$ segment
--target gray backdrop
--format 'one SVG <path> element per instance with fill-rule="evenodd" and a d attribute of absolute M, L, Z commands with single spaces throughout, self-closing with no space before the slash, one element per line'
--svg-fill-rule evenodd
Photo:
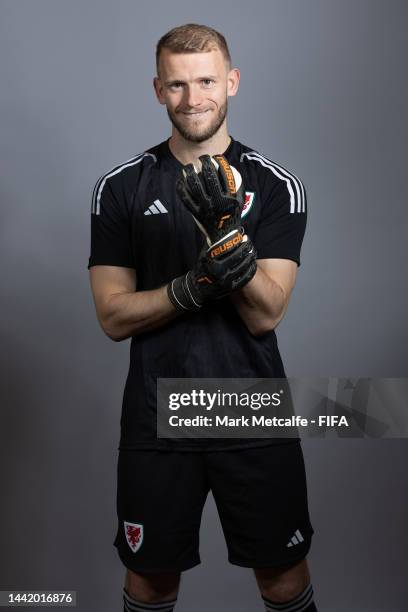
<path fill-rule="evenodd" d="M 1 504 L 0 589 L 77 589 L 80 611 L 119 611 L 124 570 L 112 544 L 115 533 L 115 478 L 121 399 L 128 363 L 129 342 L 115 343 L 104 336 L 96 320 L 88 279 L 91 191 L 98 176 L 116 164 L 163 140 L 171 133 L 165 110 L 156 103 L 152 87 L 155 42 L 170 27 L 191 21 L 206 23 L 222 31 L 229 41 L 234 64 L 242 69 L 240 93 L 230 104 L 229 133 L 297 173 L 305 182 L 309 200 L 309 221 L 297 283 L 288 312 L 277 333 L 288 376 L 406 377 L 407 373 L 407 303 L 405 253 L 408 219 L 406 204 L 406 30 L 407 4 L 401 0 L 308 0 L 192 2 L 188 1 L 1 1 L 1 221 L 2 301 Z M 306 440 L 303 445 L 307 467 L 311 518 L 316 531 L 309 559 L 316 600 L 321 612 L 406 610 L 407 440 Z M 183 575 L 178 611 L 247 611 L 263 610 L 251 571 L 228 564 L 225 545 L 212 497 L 208 498 L 201 530 L 202 564 Z"/>

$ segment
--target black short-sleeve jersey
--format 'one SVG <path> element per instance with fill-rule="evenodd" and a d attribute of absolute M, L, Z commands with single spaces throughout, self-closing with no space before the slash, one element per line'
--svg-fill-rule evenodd
<path fill-rule="evenodd" d="M 215 449 L 219 450 L 282 443 L 293 439 L 221 439 L 172 440 L 158 439 L 156 435 L 156 378 L 284 378 L 285 374 L 274 330 L 257 337 L 251 335 L 230 300 L 226 298 L 205 305 L 200 311 L 187 313 L 156 329 L 132 337 L 130 349 L 130 363 L 123 396 L 120 447 L 124 449 L 151 448 L 187 450 Z M 135 268 L 138 291 L 154 289 L 165 285 L 171 280 L 193 268 L 205 239 L 191 216 L 177 196 L 174 184 L 183 166 L 170 151 L 167 140 L 114 168 L 99 179 L 94 188 L 91 216 L 91 250 L 88 266 L 107 265 Z M 242 176 L 245 192 L 245 204 L 242 214 L 242 225 L 256 247 L 258 259 L 271 258 L 291 259 L 300 265 L 300 252 L 305 230 L 307 213 L 305 188 L 301 180 L 285 168 L 232 138 L 230 144 L 223 153 L 231 165 L 235 166 Z"/>

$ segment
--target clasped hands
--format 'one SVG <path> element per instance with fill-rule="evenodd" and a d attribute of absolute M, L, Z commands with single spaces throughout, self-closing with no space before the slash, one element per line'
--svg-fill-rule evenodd
<path fill-rule="evenodd" d="M 176 183 L 176 191 L 182 203 L 192 215 L 205 238 L 204 244 L 194 267 L 185 274 L 172 280 L 167 287 L 168 297 L 178 310 L 199 310 L 205 302 L 225 297 L 233 291 L 246 285 L 255 275 L 257 268 L 255 248 L 241 226 L 241 216 L 244 203 L 244 190 L 239 172 L 232 168 L 224 156 L 216 155 L 213 159 L 208 155 L 203 155 L 199 157 L 201 164 L 201 172 L 197 173 L 192 163 L 185 165 Z"/>

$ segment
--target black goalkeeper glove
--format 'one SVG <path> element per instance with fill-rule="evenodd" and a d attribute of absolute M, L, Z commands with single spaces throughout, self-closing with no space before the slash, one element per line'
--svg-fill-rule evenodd
<path fill-rule="evenodd" d="M 176 183 L 177 194 L 186 207 L 190 211 L 199 227 L 206 237 L 210 250 L 218 247 L 221 242 L 226 250 L 224 239 L 226 237 L 234 240 L 234 246 L 242 240 L 244 233 L 241 223 L 241 215 L 244 203 L 244 190 L 241 177 L 235 169 L 236 179 L 232 168 L 224 156 L 216 155 L 212 158 L 217 162 L 218 168 L 216 168 L 209 155 L 203 155 L 199 157 L 202 165 L 201 171 L 197 174 L 192 163 L 183 167 L 181 176 Z M 237 186 L 238 177 L 241 182 Z"/>
<path fill-rule="evenodd" d="M 240 244 L 227 253 L 216 256 L 209 253 L 205 246 L 200 254 L 196 266 L 185 274 L 176 278 L 168 284 L 167 289 L 168 297 L 175 307 L 180 310 L 199 310 L 206 301 L 217 299 L 227 296 L 234 290 L 242 287 L 250 281 L 256 272 L 257 268 L 255 247 L 246 235 Z"/>

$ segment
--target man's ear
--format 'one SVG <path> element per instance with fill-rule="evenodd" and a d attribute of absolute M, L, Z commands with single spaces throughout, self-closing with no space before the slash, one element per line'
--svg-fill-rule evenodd
<path fill-rule="evenodd" d="M 238 68 L 233 68 L 228 72 L 227 79 L 227 95 L 230 96 L 235 96 L 238 90 L 240 79 L 240 72 Z"/>
<path fill-rule="evenodd" d="M 164 98 L 162 94 L 162 89 L 163 89 L 160 78 L 156 76 L 153 80 L 153 84 L 156 95 L 157 98 L 160 104 L 165 104 L 165 102 Z"/>

